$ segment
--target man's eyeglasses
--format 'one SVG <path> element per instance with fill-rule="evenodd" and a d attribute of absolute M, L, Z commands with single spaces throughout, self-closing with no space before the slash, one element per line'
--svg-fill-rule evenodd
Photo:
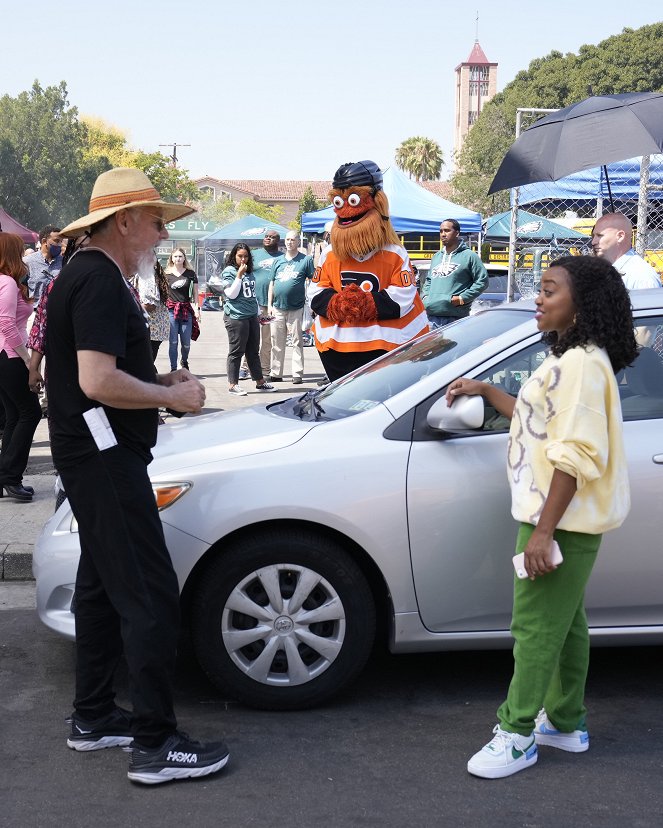
<path fill-rule="evenodd" d="M 166 228 L 166 223 L 162 220 L 161 216 L 158 216 L 147 211 L 144 212 L 155 220 L 155 226 L 161 234 Z"/>

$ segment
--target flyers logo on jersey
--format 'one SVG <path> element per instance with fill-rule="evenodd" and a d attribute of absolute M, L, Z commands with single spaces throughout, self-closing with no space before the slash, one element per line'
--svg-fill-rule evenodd
<path fill-rule="evenodd" d="M 379 277 L 372 273 L 351 271 L 349 270 L 341 270 L 341 283 L 343 287 L 347 287 L 353 284 L 357 286 L 364 292 L 378 292 L 380 288 Z"/>

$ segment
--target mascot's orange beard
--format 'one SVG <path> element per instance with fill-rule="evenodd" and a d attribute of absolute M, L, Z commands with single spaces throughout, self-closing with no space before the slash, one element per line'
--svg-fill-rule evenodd
<path fill-rule="evenodd" d="M 344 190 L 332 189 L 329 194 L 331 201 L 337 194 L 347 200 L 347 196 L 353 192 L 361 195 L 362 201 L 356 211 L 359 215 L 362 211 L 362 204 L 374 202 L 363 217 L 353 224 L 340 225 L 337 217 L 331 229 L 331 243 L 334 254 L 342 261 L 353 255 L 361 256 L 389 244 L 402 244 L 389 219 L 389 206 L 387 197 L 381 189 L 371 198 L 371 187 L 353 187 Z M 343 207 L 339 212 L 345 212 L 347 208 Z M 388 216 L 386 221 L 382 216 Z"/>

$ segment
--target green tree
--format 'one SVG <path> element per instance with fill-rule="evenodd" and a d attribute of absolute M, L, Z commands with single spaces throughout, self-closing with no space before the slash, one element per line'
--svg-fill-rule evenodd
<path fill-rule="evenodd" d="M 302 217 L 304 213 L 316 211 L 322 209 L 326 206 L 326 202 L 321 202 L 316 198 L 310 185 L 308 185 L 299 201 L 298 213 L 295 218 L 290 224 L 290 229 L 296 230 L 301 232 Z"/>
<path fill-rule="evenodd" d="M 510 203 L 509 191 L 505 191 L 488 196 L 487 191 L 503 156 L 513 140 L 513 125 L 501 107 L 491 101 L 485 108 L 482 116 L 485 128 L 481 130 L 472 129 L 468 135 L 457 163 L 457 170 L 451 179 L 453 200 L 475 210 L 488 215 L 507 210 Z"/>
<path fill-rule="evenodd" d="M 202 194 L 198 191 L 197 199 L 201 215 L 205 218 L 215 222 L 221 226 L 228 224 L 247 215 L 252 214 L 268 221 L 280 223 L 284 208 L 279 205 L 270 206 L 250 198 L 244 198 L 238 202 L 222 197 L 214 202 L 209 194 Z"/>
<path fill-rule="evenodd" d="M 198 201 L 200 214 L 206 219 L 215 222 L 218 226 L 223 226 L 232 222 L 238 217 L 236 213 L 237 203 L 226 197 L 222 197 L 214 201 L 210 193 L 206 192 L 202 193 L 199 190 Z"/>
<path fill-rule="evenodd" d="M 147 153 L 143 151 L 131 149 L 127 144 L 126 134 L 117 127 L 109 124 L 99 118 L 86 117 L 82 120 L 85 127 L 86 143 L 83 156 L 85 160 L 101 159 L 103 163 L 116 167 L 120 166 L 140 168 L 145 173 L 164 199 L 171 201 L 180 200 L 192 202 L 200 200 L 200 193 L 194 182 L 190 179 L 186 170 L 173 167 L 169 158 L 160 152 Z"/>
<path fill-rule="evenodd" d="M 173 166 L 169 158 L 159 152 L 147 153 L 141 151 L 131 152 L 126 165 L 136 167 L 144 172 L 161 195 L 165 201 L 182 201 L 197 202 L 200 198 L 200 192 L 193 181 L 189 177 L 186 170 Z"/>
<path fill-rule="evenodd" d="M 281 205 L 268 205 L 250 198 L 243 198 L 237 205 L 236 211 L 238 218 L 247 215 L 252 214 L 272 222 L 280 223 L 284 209 Z"/>
<path fill-rule="evenodd" d="M 97 117 L 83 116 L 81 119 L 86 129 L 86 145 L 84 151 L 84 158 L 89 159 L 97 157 L 104 157 L 114 167 L 131 166 L 131 158 L 133 154 L 127 145 L 127 134 L 119 128 Z"/>
<path fill-rule="evenodd" d="M 403 141 L 396 149 L 395 160 L 398 167 L 409 174 L 410 178 L 414 177 L 416 181 L 427 181 L 439 179 L 444 162 L 442 150 L 439 145 L 431 139 L 421 136 L 414 136 Z"/>
<path fill-rule="evenodd" d="M 65 82 L 43 89 L 36 80 L 30 91 L 20 93 L 15 99 L 7 95 L 0 98 L 0 144 L 3 162 L 0 166 L 0 186 L 5 208 L 24 224 L 38 230 L 47 223 L 64 224 L 87 212 L 89 197 L 96 176 L 110 166 L 101 159 L 84 159 L 86 129 L 79 120 L 77 109 L 69 105 Z"/>
<path fill-rule="evenodd" d="M 508 194 L 497 194 L 495 201 L 485 195 L 504 155 L 515 138 L 516 112 L 518 108 L 562 108 L 591 95 L 612 94 L 635 91 L 663 91 L 663 61 L 659 59 L 663 51 L 663 23 L 655 23 L 636 30 L 628 28 L 596 45 L 582 45 L 577 54 L 554 51 L 545 57 L 536 59 L 485 106 L 479 118 L 467 136 L 460 157 L 456 159 L 457 169 L 451 180 L 455 198 L 466 206 L 485 212 L 508 207 Z"/>

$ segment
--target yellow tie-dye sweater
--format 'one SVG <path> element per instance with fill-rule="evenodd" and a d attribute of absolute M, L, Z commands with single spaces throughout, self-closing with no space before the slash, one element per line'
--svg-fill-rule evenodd
<path fill-rule="evenodd" d="M 577 491 L 558 525 L 560 529 L 598 534 L 620 526 L 629 511 L 630 499 L 626 460 L 623 442 L 621 406 L 616 380 L 606 350 L 594 346 L 572 348 L 558 358 L 551 355 L 523 385 L 517 399 L 510 430 L 508 465 L 512 497 L 512 514 L 517 521 L 537 524 L 549 489 L 554 469 L 559 469 L 577 478 Z"/>

